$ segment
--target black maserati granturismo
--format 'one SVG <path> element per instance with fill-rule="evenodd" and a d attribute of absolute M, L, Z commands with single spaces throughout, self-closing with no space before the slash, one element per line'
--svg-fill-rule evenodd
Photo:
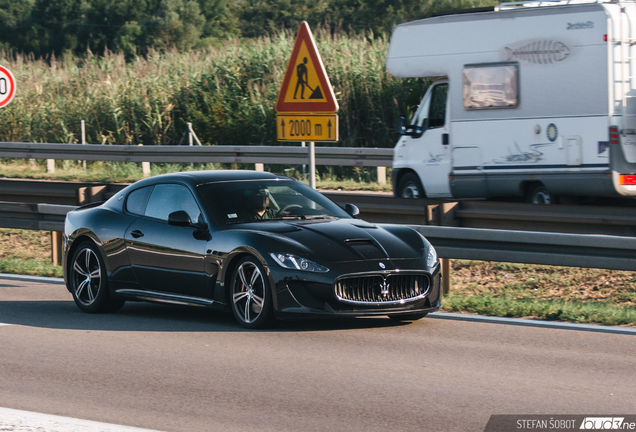
<path fill-rule="evenodd" d="M 406 226 L 368 223 L 358 218 L 358 208 L 349 204 L 342 208 L 305 184 L 283 176 L 260 172 L 219 170 L 168 174 L 141 180 L 125 188 L 105 202 L 86 205 L 68 213 L 65 222 L 64 274 L 66 285 L 80 310 L 90 313 L 118 311 L 126 301 L 149 301 L 208 307 L 232 312 L 240 325 L 249 328 L 262 328 L 284 318 L 343 316 L 386 316 L 398 320 L 417 320 L 440 308 L 440 264 L 435 250 L 421 234 Z"/>

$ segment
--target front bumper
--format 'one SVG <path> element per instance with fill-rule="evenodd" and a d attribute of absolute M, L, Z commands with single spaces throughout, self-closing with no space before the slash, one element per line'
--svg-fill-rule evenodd
<path fill-rule="evenodd" d="M 344 301 L 336 295 L 334 280 L 326 276 L 322 278 L 318 277 L 307 280 L 289 277 L 280 279 L 276 284 L 275 313 L 278 318 L 286 318 L 338 316 L 371 316 L 394 315 L 405 313 L 414 313 L 433 312 L 439 310 L 441 303 L 441 272 L 439 263 L 432 272 L 419 271 L 427 275 L 429 282 L 428 290 L 423 294 L 411 299 L 407 299 L 396 302 L 379 302 L 355 303 Z M 385 275 L 396 274 L 395 269 L 381 272 L 366 272 L 366 274 L 381 274 Z M 401 272 L 412 272 L 418 270 L 408 270 L 402 269 Z"/>

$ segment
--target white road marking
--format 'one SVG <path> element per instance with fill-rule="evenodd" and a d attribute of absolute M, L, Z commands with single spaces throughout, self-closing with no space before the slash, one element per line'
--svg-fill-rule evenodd
<path fill-rule="evenodd" d="M 0 431 L 15 432 L 39 432 L 43 431 L 50 432 L 160 432 L 151 430 L 119 425 L 103 423 L 73 418 L 4 408 L 0 408 Z"/>
<path fill-rule="evenodd" d="M 487 316 L 476 315 L 456 313 L 435 312 L 428 315 L 429 318 L 446 319 L 450 320 L 471 321 L 524 326 L 565 329 L 584 331 L 602 332 L 607 333 L 636 335 L 636 328 L 622 327 L 616 327 L 599 325 L 581 324 L 533 319 L 510 318 Z"/>
<path fill-rule="evenodd" d="M 13 280 L 33 282 L 37 282 L 59 284 L 64 284 L 64 278 L 47 277 L 31 276 L 26 275 L 4 274 L 0 273 L 0 279 Z"/>

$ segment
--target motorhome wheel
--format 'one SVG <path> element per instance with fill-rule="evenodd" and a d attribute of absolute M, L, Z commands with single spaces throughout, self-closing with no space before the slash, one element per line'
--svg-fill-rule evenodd
<path fill-rule="evenodd" d="M 552 196 L 543 185 L 538 185 L 533 188 L 530 193 L 528 201 L 533 204 L 551 204 L 554 202 L 554 198 Z"/>
<path fill-rule="evenodd" d="M 425 196 L 423 188 L 419 179 L 417 175 L 413 173 L 407 173 L 400 181 L 398 187 L 398 196 L 402 198 L 424 198 Z"/>

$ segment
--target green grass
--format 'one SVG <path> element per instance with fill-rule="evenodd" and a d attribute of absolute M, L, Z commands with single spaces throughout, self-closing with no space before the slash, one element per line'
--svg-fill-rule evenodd
<path fill-rule="evenodd" d="M 443 300 L 443 310 L 451 312 L 465 312 L 483 315 L 509 317 L 531 317 L 540 319 L 584 323 L 594 323 L 608 325 L 636 325 L 636 273 L 624 271 L 510 263 L 461 260 L 451 260 L 451 291 Z"/>
<path fill-rule="evenodd" d="M 443 310 L 449 312 L 463 312 L 489 316 L 527 318 L 534 318 L 553 321 L 563 321 L 577 323 L 590 323 L 614 326 L 631 325 L 636 326 L 636 308 L 628 306 L 622 306 L 612 303 L 578 302 L 565 299 L 559 300 L 525 299 L 514 299 L 497 297 L 489 295 L 478 297 L 472 296 L 468 297 L 452 293 L 443 299 Z"/>
<path fill-rule="evenodd" d="M 0 260 L 0 273 L 37 276 L 58 277 L 63 277 L 62 266 L 55 266 L 48 262 L 28 260 L 21 258 L 4 258 Z"/>
<path fill-rule="evenodd" d="M 56 168 L 54 173 L 48 173 L 44 161 L 5 160 L 0 160 L 0 177 L 30 179 L 45 179 L 63 181 L 82 181 L 112 183 L 130 183 L 144 178 L 141 164 L 129 162 L 88 162 L 86 171 L 82 168 L 82 164 L 76 161 L 56 161 Z M 391 191 L 390 176 L 390 169 L 387 170 L 387 184 L 381 187 L 377 182 L 377 172 L 375 168 L 356 167 L 352 172 L 353 178 L 346 178 L 339 176 L 337 172 L 329 167 L 323 167 L 322 172 L 318 171 L 316 184 L 318 188 L 327 189 L 359 191 Z M 236 169 L 254 169 L 254 164 L 195 164 L 191 165 L 187 163 L 151 163 L 151 176 L 168 173 L 196 170 Z M 264 170 L 288 176 L 308 183 L 307 176 L 303 176 L 301 167 L 291 167 L 287 165 L 266 165 Z"/>
<path fill-rule="evenodd" d="M 51 245 L 50 232 L 40 231 L 9 229 L 0 229 L 0 273 L 58 277 L 62 277 L 62 267 L 51 265 Z"/>

